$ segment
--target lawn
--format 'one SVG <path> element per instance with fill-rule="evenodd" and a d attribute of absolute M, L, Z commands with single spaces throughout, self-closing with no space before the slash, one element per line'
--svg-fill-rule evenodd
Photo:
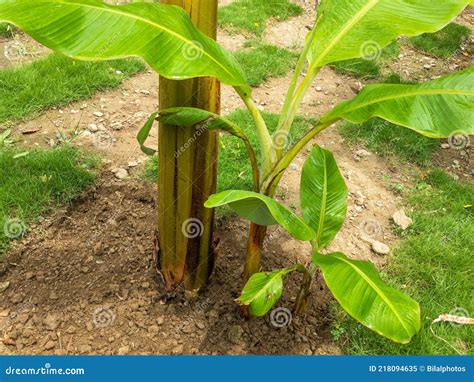
<path fill-rule="evenodd" d="M 132 59 L 103 62 L 89 62 L 73 60 L 58 54 L 53 54 L 29 64 L 0 71 L 0 123 L 7 124 L 34 117 L 54 106 L 65 106 L 72 102 L 92 97 L 97 92 L 115 88 L 132 75 L 145 70 L 145 66 L 141 61 Z"/>
<path fill-rule="evenodd" d="M 11 149 L 0 149 L 0 260 L 7 249 L 11 240 L 23 236 L 28 230 L 28 225 L 38 220 L 41 215 L 56 208 L 64 203 L 70 202 L 86 187 L 94 181 L 95 177 L 94 169 L 98 167 L 99 159 L 94 155 L 83 152 L 69 146 L 48 150 L 37 150 L 26 153 Z"/>
<path fill-rule="evenodd" d="M 234 32 L 240 32 L 244 31 L 259 37 L 265 32 L 266 23 L 269 18 L 276 18 L 279 22 L 295 16 L 301 15 L 303 11 L 301 7 L 287 0 L 236 0 L 228 5 L 220 7 L 218 16 L 220 25 Z"/>

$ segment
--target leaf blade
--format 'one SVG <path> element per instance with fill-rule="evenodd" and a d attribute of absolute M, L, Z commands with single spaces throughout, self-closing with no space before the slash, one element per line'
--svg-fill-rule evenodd
<path fill-rule="evenodd" d="M 373 264 L 366 261 L 351 260 L 341 253 L 334 253 L 327 255 L 320 255 L 316 251 L 313 255 L 313 262 L 321 267 L 326 283 L 336 299 L 347 312 L 355 319 L 375 332 L 392 340 L 404 344 L 410 342 L 411 338 L 421 329 L 420 308 L 417 302 L 393 288 L 383 282 Z"/>
<path fill-rule="evenodd" d="M 228 205 L 241 216 L 251 221 L 256 224 L 264 226 L 275 225 L 277 224 L 283 227 L 290 235 L 299 240 L 306 241 L 310 241 L 314 238 L 315 232 L 301 218 L 273 199 L 269 197 L 255 192 L 235 190 L 231 190 L 212 195 L 205 203 L 205 207 L 209 208 L 213 208 L 225 205 Z"/>
<path fill-rule="evenodd" d="M 254 316 L 260 317 L 265 315 L 281 297 L 283 290 L 283 280 L 287 275 L 295 270 L 295 268 L 285 269 L 270 272 L 264 272 L 253 274 L 244 287 L 240 296 L 237 300 L 240 304 L 249 306 L 250 313 Z"/>
<path fill-rule="evenodd" d="M 195 28 L 185 11 L 178 7 L 155 3 L 135 3 L 117 6 L 106 4 L 100 0 L 5 0 L 0 3 L 0 19 L 14 24 L 46 46 L 73 58 L 85 60 L 100 60 L 122 58 L 132 56 L 142 57 L 154 69 L 163 76 L 172 79 L 182 79 L 206 76 L 213 76 L 230 85 L 246 86 L 245 77 L 237 61 L 214 41 Z"/>
<path fill-rule="evenodd" d="M 362 123 L 373 117 L 379 117 L 398 125 L 404 126 L 429 137 L 436 138 L 448 138 L 457 131 L 462 130 L 465 134 L 474 133 L 474 66 L 463 71 L 451 74 L 429 82 L 413 85 L 380 84 L 367 86 L 355 97 L 338 105 L 320 120 L 323 124 L 341 118 L 354 123 Z"/>
<path fill-rule="evenodd" d="M 375 54 L 400 35 L 412 36 L 427 32 L 435 32 L 446 25 L 468 5 L 469 0 L 435 0 L 430 2 L 428 10 L 426 0 L 413 0 L 409 2 L 405 0 L 323 0 L 321 5 L 314 42 L 309 53 L 308 58 L 312 66 L 317 68 L 336 61 L 340 61 Z"/>
<path fill-rule="evenodd" d="M 315 240 L 318 249 L 327 246 L 333 239 L 343 225 L 347 211 L 347 203 L 348 189 L 331 152 L 315 146 L 308 157 L 304 165 L 301 179 L 300 194 L 300 200 L 303 218 L 316 232 L 316 236 Z"/>

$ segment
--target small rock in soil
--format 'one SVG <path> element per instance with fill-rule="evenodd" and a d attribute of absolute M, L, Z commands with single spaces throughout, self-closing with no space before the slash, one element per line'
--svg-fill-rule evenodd
<path fill-rule="evenodd" d="M 172 349 L 172 353 L 177 355 L 178 354 L 183 354 L 184 348 L 185 347 L 181 344 L 176 346 Z"/>
<path fill-rule="evenodd" d="M 92 132 L 97 132 L 99 129 L 97 125 L 95 124 L 89 124 L 88 126 L 88 130 Z"/>
<path fill-rule="evenodd" d="M 103 117 L 104 115 L 105 114 L 99 111 L 96 112 L 95 112 L 92 114 L 96 117 Z"/>
<path fill-rule="evenodd" d="M 57 329 L 60 323 L 59 317 L 56 315 L 52 314 L 48 314 L 44 319 L 43 322 L 47 329 L 51 331 L 53 331 Z"/>
<path fill-rule="evenodd" d="M 127 170 L 122 168 L 120 168 L 115 171 L 115 177 L 120 180 L 122 180 L 126 179 L 129 175 Z"/>
<path fill-rule="evenodd" d="M 124 355 L 128 354 L 130 350 L 129 346 L 123 346 L 119 348 L 118 353 L 120 355 Z"/>
<path fill-rule="evenodd" d="M 55 341 L 49 340 L 51 341 L 49 341 L 45 344 L 43 348 L 45 349 L 43 350 L 52 350 L 56 345 Z"/>
<path fill-rule="evenodd" d="M 403 208 L 400 210 L 394 213 L 392 217 L 395 224 L 403 230 L 405 230 L 411 226 L 413 222 L 413 220 L 407 216 Z"/>
<path fill-rule="evenodd" d="M 228 332 L 228 336 L 227 336 L 230 342 L 234 344 L 239 344 L 242 338 L 244 332 L 242 328 L 238 325 L 233 325 Z"/>
<path fill-rule="evenodd" d="M 10 282 L 6 281 L 7 282 L 1 282 L 0 285 L 0 293 L 5 292 L 3 291 L 7 290 L 10 285 Z"/>
<path fill-rule="evenodd" d="M 380 255 L 386 255 L 390 254 L 390 248 L 385 244 L 378 241 L 373 241 L 372 244 L 372 250 L 376 253 Z"/>

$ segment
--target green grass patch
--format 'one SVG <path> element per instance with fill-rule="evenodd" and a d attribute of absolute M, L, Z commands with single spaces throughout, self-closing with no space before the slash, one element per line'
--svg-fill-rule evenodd
<path fill-rule="evenodd" d="M 426 137 L 406 128 L 398 126 L 378 118 L 374 118 L 362 124 L 343 123 L 338 127 L 341 134 L 349 144 L 355 144 L 362 143 L 370 150 L 382 156 L 396 156 L 406 162 L 410 162 L 423 166 L 429 164 L 433 155 L 439 148 L 439 140 Z"/>
<path fill-rule="evenodd" d="M 382 276 L 392 285 L 413 297 L 421 304 L 422 331 L 407 345 L 396 344 L 377 335 L 358 324 L 336 308 L 338 319 L 334 326 L 333 335 L 342 339 L 347 338 L 342 342 L 345 352 L 350 354 L 377 355 L 425 355 L 473 354 L 474 332 L 472 326 L 467 325 L 463 326 L 446 323 L 436 323 L 430 328 L 431 322 L 441 314 L 472 315 L 474 311 L 474 301 L 472 249 L 474 248 L 474 209 L 468 206 L 474 203 L 474 188 L 472 184 L 458 183 L 441 170 L 433 170 L 426 179 L 419 181 L 413 189 L 407 192 L 408 205 L 414 209 L 411 215 L 415 223 L 402 235 L 406 237 L 394 251 L 394 255 Z"/>
<path fill-rule="evenodd" d="M 236 0 L 228 5 L 219 7 L 218 18 L 220 25 L 236 32 L 246 31 L 260 37 L 264 32 L 267 20 L 272 17 L 282 21 L 294 16 L 302 15 L 303 10 L 301 7 L 286 0 Z"/>
<path fill-rule="evenodd" d="M 7 23 L 0 23 L 0 37 L 2 37 L 9 38 L 13 36 L 14 28 L 15 27 Z"/>
<path fill-rule="evenodd" d="M 47 57 L 20 67 L 0 71 L 0 123 L 14 122 L 34 117 L 54 106 L 63 106 L 75 101 L 89 98 L 99 91 L 103 91 L 119 86 L 123 80 L 145 69 L 145 65 L 140 61 L 135 59 L 95 62 L 76 61 L 58 54 L 52 54 Z"/>
<path fill-rule="evenodd" d="M 245 190 L 253 190 L 252 172 L 246 149 L 241 140 L 227 134 L 222 134 L 220 139 L 218 175 L 218 192 L 232 189 Z M 258 158 L 260 157 L 260 149 L 257 132 L 251 116 L 246 109 L 240 109 L 226 116 L 230 120 L 238 125 L 242 128 L 254 147 Z M 298 116 L 295 121 L 287 144 L 290 146 L 300 139 L 309 128 L 314 124 L 314 120 Z M 152 159 L 148 160 L 145 166 L 143 177 L 148 180 L 153 181 L 157 181 L 157 171 L 158 159 L 155 155 Z M 271 133 L 275 131 L 278 123 L 279 115 L 271 113 L 264 112 L 263 116 Z M 229 215 L 230 210 L 223 208 L 218 211 L 218 217 L 224 217 Z"/>
<path fill-rule="evenodd" d="M 365 80 L 378 78 L 380 75 L 380 66 L 383 62 L 392 60 L 400 55 L 400 46 L 397 41 L 392 43 L 381 50 L 380 56 L 373 59 L 367 59 L 361 58 L 353 59 L 337 62 L 331 65 L 335 68 L 337 74 L 341 74 L 348 75 Z"/>
<path fill-rule="evenodd" d="M 248 44 L 249 49 L 235 53 L 235 56 L 246 74 L 249 85 L 254 86 L 259 86 L 266 80 L 271 77 L 278 77 L 285 76 L 296 64 L 299 54 L 273 45 L 256 43 L 258 44 Z"/>
<path fill-rule="evenodd" d="M 417 48 L 425 52 L 441 58 L 449 58 L 458 52 L 462 44 L 470 35 L 470 30 L 468 27 L 455 23 L 451 23 L 441 30 L 435 33 L 426 33 L 419 36 L 412 37 L 409 41 Z"/>
<path fill-rule="evenodd" d="M 28 224 L 34 221 L 46 211 L 71 200 L 82 190 L 94 180 L 96 174 L 91 170 L 98 166 L 99 161 L 96 157 L 69 146 L 59 148 L 34 151 L 25 156 L 18 157 L 19 151 L 1 148 L 0 156 L 0 259 L 7 249 L 11 240 L 21 235 L 21 231 L 28 230 Z"/>

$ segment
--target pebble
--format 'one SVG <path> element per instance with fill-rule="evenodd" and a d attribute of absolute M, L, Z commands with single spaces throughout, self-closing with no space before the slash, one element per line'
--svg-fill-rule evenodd
<path fill-rule="evenodd" d="M 442 143 L 444 144 L 441 144 L 441 148 L 444 149 L 448 149 L 450 148 L 450 144 L 446 143 Z"/>
<path fill-rule="evenodd" d="M 181 344 L 176 346 L 172 349 L 172 353 L 175 354 L 183 354 L 184 348 L 185 347 Z"/>
<path fill-rule="evenodd" d="M 316 90 L 317 92 L 321 92 L 322 91 L 322 87 L 320 86 L 316 86 Z"/>
<path fill-rule="evenodd" d="M 118 353 L 120 355 L 125 355 L 129 353 L 130 349 L 130 347 L 128 346 L 123 346 L 119 348 Z"/>
<path fill-rule="evenodd" d="M 10 282 L 6 281 L 7 282 L 0 282 L 0 293 L 5 292 L 3 291 L 7 290 L 10 285 Z"/>
<path fill-rule="evenodd" d="M 412 219 L 407 216 L 404 209 L 401 209 L 393 214 L 392 218 L 395 224 L 403 230 L 407 229 L 412 225 L 413 221 Z"/>
<path fill-rule="evenodd" d="M 53 331 L 57 329 L 60 323 L 59 317 L 53 314 L 49 314 L 44 318 L 43 322 L 47 329 L 51 331 Z"/>
<path fill-rule="evenodd" d="M 43 350 L 52 350 L 56 345 L 57 344 L 53 341 L 51 340 L 49 341 L 45 344 L 43 348 L 45 349 Z"/>
<path fill-rule="evenodd" d="M 129 175 L 127 170 L 122 168 L 120 168 L 115 171 L 114 171 L 116 179 L 122 180 L 126 179 Z"/>
<path fill-rule="evenodd" d="M 157 325 L 161 326 L 162 325 L 164 324 L 164 318 L 161 316 L 157 318 Z"/>
<path fill-rule="evenodd" d="M 97 125 L 93 123 L 91 124 L 89 124 L 88 127 L 89 131 L 93 132 L 97 132 L 99 129 Z"/>
<path fill-rule="evenodd" d="M 380 255 L 386 255 L 390 254 L 390 248 L 385 244 L 378 241 L 373 241 L 372 244 L 372 250 L 376 253 Z"/>
<path fill-rule="evenodd" d="M 105 114 L 99 111 L 96 112 L 95 112 L 92 114 L 96 117 L 103 117 L 104 115 Z"/>
<path fill-rule="evenodd" d="M 244 332 L 242 328 L 238 325 L 235 325 L 231 327 L 227 334 L 228 339 L 231 343 L 236 344 L 240 343 L 241 340 Z"/>
<path fill-rule="evenodd" d="M 297 164 L 293 163 L 292 162 L 289 166 L 290 170 L 294 171 L 298 171 L 299 170 L 299 166 Z"/>

